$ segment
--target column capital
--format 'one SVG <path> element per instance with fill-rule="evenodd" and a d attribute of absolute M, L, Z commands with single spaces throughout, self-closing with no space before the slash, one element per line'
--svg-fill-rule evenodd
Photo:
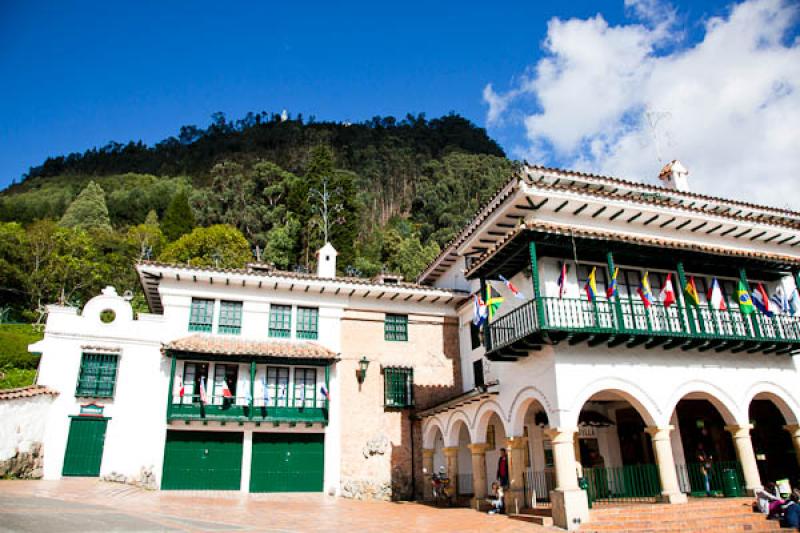
<path fill-rule="evenodd" d="M 517 449 L 523 449 L 527 446 L 528 438 L 524 436 L 519 436 L 515 437 L 512 437 L 506 440 L 506 448 L 510 450 Z"/>
<path fill-rule="evenodd" d="M 734 439 L 746 438 L 750 438 L 750 431 L 754 426 L 748 423 L 749 424 L 736 424 L 728 425 L 724 426 L 725 431 L 729 431 Z"/>
<path fill-rule="evenodd" d="M 548 428 L 543 430 L 544 435 L 555 444 L 567 442 L 572 443 L 577 432 L 577 428 L 567 428 L 560 427 L 556 428 Z"/>
<path fill-rule="evenodd" d="M 796 438 L 800 438 L 800 424 L 788 424 L 783 426 L 784 429 L 789 432 L 792 437 Z"/>
<path fill-rule="evenodd" d="M 487 443 L 474 443 L 472 444 L 468 444 L 467 446 L 470 451 L 472 455 L 484 455 L 490 449 L 490 445 Z"/>
<path fill-rule="evenodd" d="M 435 449 L 422 448 L 422 453 L 424 458 L 432 458 L 435 454 Z"/>
<path fill-rule="evenodd" d="M 672 425 L 667 425 L 665 426 L 649 426 L 645 428 L 645 432 L 648 433 L 653 441 L 666 440 L 670 439 L 670 433 L 676 428 Z"/>
<path fill-rule="evenodd" d="M 460 448 L 456 446 L 454 447 L 446 447 L 442 448 L 442 451 L 445 456 L 454 456 L 458 454 Z"/>

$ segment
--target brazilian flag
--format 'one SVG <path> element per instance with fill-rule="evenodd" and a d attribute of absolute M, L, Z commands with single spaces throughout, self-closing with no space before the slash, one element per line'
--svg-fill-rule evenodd
<path fill-rule="evenodd" d="M 750 314 L 754 312 L 754 305 L 751 297 L 744 283 L 740 280 L 738 284 L 737 295 L 738 302 L 740 311 L 743 314 Z"/>

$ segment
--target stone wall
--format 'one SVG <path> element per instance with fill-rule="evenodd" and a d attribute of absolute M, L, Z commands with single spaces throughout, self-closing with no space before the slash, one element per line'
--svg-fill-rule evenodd
<path fill-rule="evenodd" d="M 419 426 L 411 420 L 413 409 L 393 409 L 384 407 L 384 368 L 394 366 L 412 367 L 414 371 L 414 391 L 416 407 L 423 408 L 457 394 L 461 385 L 457 325 L 455 319 L 440 316 L 410 315 L 408 342 L 390 342 L 384 340 L 384 314 L 372 311 L 346 311 L 342 321 L 342 360 L 338 363 L 340 380 L 342 409 L 341 496 L 362 499 L 407 499 L 412 497 L 412 462 L 418 472 L 421 468 L 421 452 L 419 448 Z M 356 378 L 357 362 L 363 355 L 370 361 L 364 384 L 359 384 Z M 412 461 L 412 422 L 414 425 L 414 456 Z"/>

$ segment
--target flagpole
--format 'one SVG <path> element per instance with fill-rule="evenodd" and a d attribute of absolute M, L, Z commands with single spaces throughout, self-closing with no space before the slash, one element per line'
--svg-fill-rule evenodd
<path fill-rule="evenodd" d="M 679 261 L 676 266 L 679 284 L 679 289 L 676 293 L 676 301 L 684 301 L 684 293 L 687 282 L 686 280 L 683 263 Z M 696 325 L 691 307 L 691 304 L 685 304 L 681 310 L 684 312 L 684 317 L 688 325 L 692 335 L 697 335 Z"/>
<path fill-rule="evenodd" d="M 168 388 L 167 409 L 167 420 L 170 420 L 172 411 L 173 398 L 174 390 L 174 386 L 176 367 L 176 358 L 174 352 L 171 359 L 170 384 Z"/>
<path fill-rule="evenodd" d="M 750 313 L 749 319 L 753 336 L 760 338 L 762 336 L 759 324 L 757 318 L 755 318 L 755 313 Z M 746 290 L 748 295 L 751 295 L 751 289 L 747 280 L 746 272 L 744 268 L 739 269 L 740 279 Z"/>
<path fill-rule="evenodd" d="M 248 417 L 252 420 L 254 413 L 254 383 L 256 372 L 256 364 L 255 359 L 252 359 L 250 367 L 250 393 L 249 402 Z"/>

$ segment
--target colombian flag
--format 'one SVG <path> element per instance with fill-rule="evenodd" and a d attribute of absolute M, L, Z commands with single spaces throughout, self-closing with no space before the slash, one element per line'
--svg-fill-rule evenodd
<path fill-rule="evenodd" d="M 684 293 L 688 304 L 690 304 L 696 307 L 700 305 L 699 297 L 694 278 L 692 275 L 687 282 L 684 288 Z"/>
<path fill-rule="evenodd" d="M 586 283 L 584 287 L 587 297 L 590 302 L 594 302 L 596 298 L 597 293 L 596 280 L 596 267 L 593 268 L 587 279 Z"/>
<path fill-rule="evenodd" d="M 609 286 L 607 290 L 607 298 L 616 297 L 618 296 L 617 283 L 617 276 L 619 271 L 619 267 L 615 267 Z"/>
<path fill-rule="evenodd" d="M 642 278 L 638 290 L 639 295 L 643 302 L 646 309 L 650 307 L 653 303 L 654 299 L 648 277 L 650 273 L 646 272 Z"/>

